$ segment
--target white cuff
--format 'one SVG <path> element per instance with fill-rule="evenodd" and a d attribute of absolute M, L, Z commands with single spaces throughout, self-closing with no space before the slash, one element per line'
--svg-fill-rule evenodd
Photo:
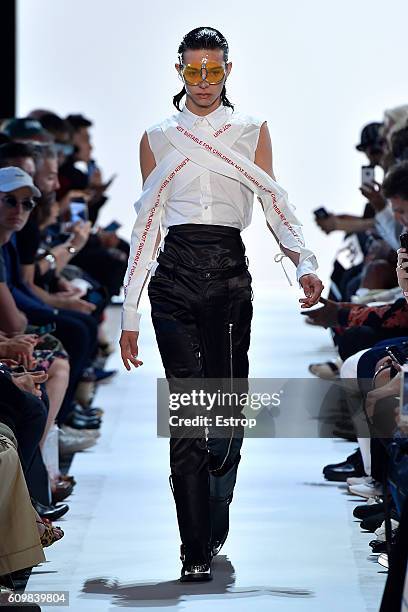
<path fill-rule="evenodd" d="M 139 331 L 139 326 L 141 315 L 140 313 L 126 311 L 122 308 L 121 319 L 121 329 L 127 331 Z"/>
<path fill-rule="evenodd" d="M 304 260 L 301 264 L 297 266 L 296 271 L 296 277 L 298 282 L 301 288 L 300 281 L 300 277 L 307 274 L 314 273 L 316 272 L 317 268 L 317 264 L 316 260 L 310 259 L 309 258 Z"/>

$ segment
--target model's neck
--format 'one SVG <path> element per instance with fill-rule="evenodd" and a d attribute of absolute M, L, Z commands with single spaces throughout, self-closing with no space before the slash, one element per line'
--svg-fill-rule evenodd
<path fill-rule="evenodd" d="M 217 98 L 210 106 L 203 107 L 198 105 L 192 100 L 190 96 L 186 95 L 186 101 L 185 105 L 188 110 L 195 114 L 199 116 L 204 116 L 209 114 L 218 108 L 221 104 L 221 97 Z"/>

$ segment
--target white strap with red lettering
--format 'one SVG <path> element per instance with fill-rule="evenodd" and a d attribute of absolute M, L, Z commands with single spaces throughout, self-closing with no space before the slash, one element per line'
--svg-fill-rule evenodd
<path fill-rule="evenodd" d="M 122 330 L 138 331 L 141 316 L 137 309 L 143 288 L 150 270 L 164 241 L 165 233 L 161 225 L 161 215 L 167 199 L 189 184 L 207 170 L 203 166 L 195 163 L 174 148 L 153 170 L 144 183 L 142 194 L 134 205 L 137 215 L 132 231 L 129 260 L 125 280 L 125 297 L 122 309 Z M 230 146 L 240 137 L 245 126 L 242 120 L 236 119 L 228 131 L 223 132 L 224 141 Z M 155 245 L 159 229 L 161 229 L 161 242 L 155 253 Z M 174 181 L 177 175 L 178 181 Z"/>
<path fill-rule="evenodd" d="M 294 214 L 295 208 L 289 204 L 286 192 L 265 172 L 251 161 L 230 148 L 242 132 L 244 125 L 237 114 L 211 136 L 197 129 L 193 133 L 177 122 L 173 116 L 162 124 L 163 132 L 175 149 L 155 167 L 145 182 L 141 196 L 134 206 L 138 213 L 132 232 L 131 247 L 125 285 L 125 298 L 122 310 L 122 329 L 135 331 L 139 329 L 140 315 L 138 311 L 138 303 L 151 266 L 154 261 L 154 248 L 160 225 L 161 213 L 168 197 L 184 187 L 207 170 L 213 171 L 240 181 L 249 187 L 261 200 L 266 218 L 274 233 L 279 244 L 300 254 L 299 264 L 296 271 L 297 279 L 304 274 L 315 271 L 318 266 L 314 253 L 305 247 L 300 222 Z M 165 237 L 162 231 L 162 241 L 157 253 L 163 243 Z M 177 184 L 173 179 L 178 176 Z M 283 268 L 290 284 L 290 279 Z"/>
<path fill-rule="evenodd" d="M 261 200 L 266 219 L 274 232 L 279 245 L 287 248 L 299 254 L 299 263 L 296 270 L 297 280 L 306 273 L 315 271 L 318 267 L 317 260 L 313 252 L 305 247 L 305 243 L 301 228 L 302 224 L 294 213 L 295 207 L 289 203 L 287 192 L 263 170 L 247 158 L 231 148 L 226 144 L 225 139 L 212 137 L 198 128 L 192 131 L 177 123 L 174 119 L 170 118 L 163 123 L 163 132 L 174 147 L 182 154 L 193 162 L 210 170 L 240 181 L 252 190 Z M 228 131 L 228 123 L 215 134 L 220 135 L 222 129 Z"/>

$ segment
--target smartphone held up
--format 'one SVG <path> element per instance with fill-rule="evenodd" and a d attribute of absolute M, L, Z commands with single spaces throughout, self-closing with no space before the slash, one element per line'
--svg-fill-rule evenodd
<path fill-rule="evenodd" d="M 70 213 L 70 223 L 73 225 L 78 222 L 87 222 L 89 219 L 89 215 L 88 206 L 86 202 L 82 198 L 78 198 L 75 200 L 71 201 L 69 205 Z"/>

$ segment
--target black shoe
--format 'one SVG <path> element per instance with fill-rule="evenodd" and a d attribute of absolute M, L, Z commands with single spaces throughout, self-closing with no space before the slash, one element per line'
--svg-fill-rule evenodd
<path fill-rule="evenodd" d="M 15 585 L 11 574 L 6 574 L 1 576 L 0 577 L 0 587 L 2 587 L 11 590 L 16 590 L 16 586 Z"/>
<path fill-rule="evenodd" d="M 363 520 L 372 516 L 374 516 L 382 512 L 385 512 L 385 506 L 383 502 L 379 503 L 371 504 L 364 504 L 356 506 L 353 511 L 353 516 L 359 520 Z"/>
<path fill-rule="evenodd" d="M 381 526 L 385 519 L 385 512 L 381 512 L 379 513 L 365 518 L 360 524 L 361 529 L 373 533 Z"/>
<path fill-rule="evenodd" d="M 369 545 L 372 549 L 372 553 L 375 554 L 379 553 L 379 554 L 383 553 L 387 553 L 387 545 L 386 541 L 374 540 L 369 542 Z"/>
<path fill-rule="evenodd" d="M 78 430 L 85 429 L 99 429 L 101 426 L 101 419 L 96 417 L 92 417 L 80 416 L 75 413 L 71 413 L 66 420 L 64 424 L 68 425 L 68 426 Z"/>
<path fill-rule="evenodd" d="M 35 500 L 31 499 L 33 507 L 37 512 L 41 518 L 45 518 L 51 521 L 57 520 L 63 516 L 68 512 L 69 508 L 68 504 L 62 504 L 54 506 L 46 506 Z"/>
<path fill-rule="evenodd" d="M 212 580 L 211 565 L 211 561 L 209 562 L 193 562 L 189 563 L 184 561 L 183 565 L 180 578 L 180 582 L 202 582 Z"/>
<path fill-rule="evenodd" d="M 338 467 L 347 463 L 351 463 L 355 465 L 355 466 L 359 466 L 362 465 L 362 456 L 359 447 L 357 447 L 354 452 L 350 455 L 342 462 L 334 464 L 329 464 L 323 469 L 323 473 L 327 470 L 336 467 Z"/>
<path fill-rule="evenodd" d="M 371 532 L 373 532 L 380 527 L 385 520 L 386 516 L 385 511 L 383 512 L 380 511 L 378 514 L 368 517 L 363 520 L 360 525 L 361 529 Z M 390 518 L 399 522 L 399 517 L 395 509 L 391 509 L 390 514 Z"/>
<path fill-rule="evenodd" d="M 357 468 L 353 463 L 344 462 L 338 466 L 328 469 L 324 470 L 324 475 L 327 480 L 335 482 L 346 482 L 348 477 L 362 477 L 366 475 L 364 471 L 363 467 Z"/>
<path fill-rule="evenodd" d="M 358 477 L 365 476 L 364 468 L 360 451 L 358 448 L 354 453 L 348 456 L 346 460 L 337 464 L 330 464 L 324 467 L 323 472 L 326 479 L 330 481 L 342 482 L 346 482 L 347 478 L 352 477 Z"/>
<path fill-rule="evenodd" d="M 0 586 L 1 586 L 14 591 L 23 591 L 25 590 L 33 568 L 29 566 L 28 568 L 24 568 L 2 576 L 0 576 Z"/>
<path fill-rule="evenodd" d="M 81 404 L 75 404 L 73 411 L 74 412 L 76 416 L 82 417 L 93 418 L 98 418 L 100 415 L 100 411 L 98 408 L 94 408 L 90 406 L 85 407 L 80 405 Z"/>
<path fill-rule="evenodd" d="M 373 540 L 369 542 L 369 546 L 372 548 L 372 552 L 376 554 L 377 553 L 388 553 L 387 546 L 387 542 L 382 540 Z M 391 537 L 390 546 L 392 550 L 395 546 L 396 540 L 399 528 L 398 527 L 391 531 Z"/>

